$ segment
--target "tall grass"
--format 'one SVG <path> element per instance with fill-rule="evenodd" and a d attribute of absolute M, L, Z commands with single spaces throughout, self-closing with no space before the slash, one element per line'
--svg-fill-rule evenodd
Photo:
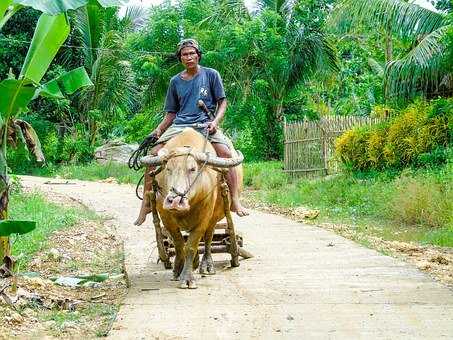
<path fill-rule="evenodd" d="M 321 210 L 322 218 L 332 221 L 350 222 L 361 225 L 365 231 L 370 226 L 381 236 L 385 238 L 411 240 L 444 246 L 453 246 L 453 162 L 438 168 L 413 170 L 407 169 L 402 172 L 391 171 L 344 174 L 315 179 L 294 178 L 281 171 L 282 164 L 278 162 L 264 162 L 245 165 L 245 185 L 255 191 L 255 197 L 264 202 L 287 207 L 303 206 Z"/>

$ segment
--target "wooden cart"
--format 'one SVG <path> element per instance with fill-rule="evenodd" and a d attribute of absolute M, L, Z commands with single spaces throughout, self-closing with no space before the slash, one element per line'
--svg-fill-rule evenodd
<path fill-rule="evenodd" d="M 235 232 L 234 224 L 231 214 L 230 208 L 229 191 L 225 176 L 227 171 L 223 169 L 215 169 L 223 174 L 220 184 L 225 210 L 226 223 L 217 223 L 211 246 L 212 253 L 229 253 L 231 256 L 231 267 L 239 267 L 239 256 L 246 259 L 254 256 L 243 248 L 243 238 Z M 161 225 L 159 216 L 156 205 L 156 193 L 158 189 L 157 181 L 155 179 L 155 172 L 152 178 L 152 189 L 149 193 L 153 218 L 153 223 L 155 228 L 157 245 L 159 255 L 159 259 L 164 265 L 166 269 L 172 269 L 171 258 L 175 256 L 175 249 L 171 237 Z M 203 240 L 201 239 L 198 250 L 199 254 L 203 254 L 205 249 Z M 186 241 L 188 235 L 183 235 Z"/>

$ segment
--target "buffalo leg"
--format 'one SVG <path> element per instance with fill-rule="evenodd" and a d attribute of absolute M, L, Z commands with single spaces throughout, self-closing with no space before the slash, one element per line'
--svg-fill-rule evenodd
<path fill-rule="evenodd" d="M 212 226 L 214 227 L 208 229 L 205 234 L 204 237 L 205 247 L 205 251 L 203 255 L 199 271 L 200 274 L 207 274 L 211 275 L 215 274 L 215 269 L 211 254 L 211 246 L 213 235 L 215 230 L 215 226 Z"/>
<path fill-rule="evenodd" d="M 174 264 L 173 269 L 173 276 L 174 280 L 178 280 L 181 273 L 183 269 L 185 260 L 185 250 L 184 248 L 185 244 L 184 239 L 181 233 L 178 229 L 174 230 L 174 229 L 169 230 L 169 231 L 173 240 L 176 255 L 175 256 Z"/>
<path fill-rule="evenodd" d="M 194 230 L 190 232 L 189 237 L 184 248 L 185 258 L 184 267 L 182 272 L 179 277 L 180 283 L 180 288 L 186 288 L 193 289 L 197 288 L 194 275 L 193 270 L 194 257 L 198 254 L 198 248 L 199 242 L 203 234 L 200 230 Z"/>

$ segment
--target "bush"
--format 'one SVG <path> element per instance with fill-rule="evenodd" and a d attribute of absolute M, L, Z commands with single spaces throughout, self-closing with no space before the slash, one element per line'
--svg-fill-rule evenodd
<path fill-rule="evenodd" d="M 126 141 L 129 142 L 139 143 L 143 141 L 144 138 L 154 130 L 163 119 L 163 115 L 156 109 L 149 109 L 151 110 L 144 111 L 136 115 L 129 120 L 125 128 L 126 137 Z"/>
<path fill-rule="evenodd" d="M 420 166 L 437 165 L 445 163 L 448 157 L 448 147 L 451 142 L 453 118 L 453 99 L 439 99 L 428 103 L 421 101 L 415 102 L 390 121 L 373 126 L 356 128 L 348 131 L 338 138 L 336 142 L 336 153 L 346 168 L 354 171 L 373 170 L 379 170 L 393 168 L 400 169 L 410 166 Z"/>
<path fill-rule="evenodd" d="M 367 151 L 367 142 L 370 137 L 371 131 L 370 127 L 360 127 L 346 132 L 337 139 L 336 144 L 336 151 L 340 158 L 343 164 L 349 169 L 358 170 L 362 170 L 367 169 L 370 165 L 367 157 L 364 157 Z"/>
<path fill-rule="evenodd" d="M 397 221 L 409 225 L 423 225 L 433 227 L 453 226 L 453 216 L 451 213 L 453 210 L 453 192 L 449 184 L 436 181 L 434 178 L 416 178 L 402 176 L 397 182 L 397 191 L 389 206 L 392 218 Z"/>

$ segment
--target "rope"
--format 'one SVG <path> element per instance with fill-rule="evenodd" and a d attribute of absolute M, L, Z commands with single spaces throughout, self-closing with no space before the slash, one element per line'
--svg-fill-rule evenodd
<path fill-rule="evenodd" d="M 135 193 L 136 193 L 136 197 L 140 199 L 141 200 L 143 200 L 143 197 L 140 197 L 139 192 L 139 188 L 140 184 L 144 178 L 145 174 L 143 174 L 139 180 L 136 186 Z"/>
<path fill-rule="evenodd" d="M 149 149 L 153 147 L 158 138 L 156 135 L 151 134 L 144 139 L 137 149 L 132 154 L 128 161 L 128 164 L 129 168 L 137 171 L 141 168 L 140 159 L 142 157 L 147 156 Z"/>

